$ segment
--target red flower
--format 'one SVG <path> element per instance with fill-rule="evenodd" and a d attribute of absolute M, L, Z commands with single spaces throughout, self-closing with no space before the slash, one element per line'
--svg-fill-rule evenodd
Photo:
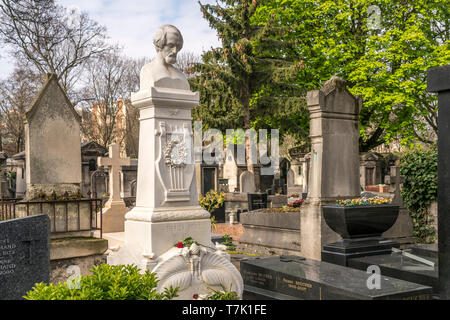
<path fill-rule="evenodd" d="M 194 294 L 193 297 L 194 299 L 198 299 L 199 295 L 198 294 Z"/>
<path fill-rule="evenodd" d="M 182 242 L 178 242 L 176 246 L 178 247 L 176 248 L 183 248 L 184 247 Z"/>

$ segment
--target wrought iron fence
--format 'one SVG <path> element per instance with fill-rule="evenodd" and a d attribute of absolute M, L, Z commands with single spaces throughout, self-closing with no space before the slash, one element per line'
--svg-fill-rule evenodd
<path fill-rule="evenodd" d="M 44 213 L 44 209 L 49 216 L 51 221 L 51 234 L 60 234 L 72 232 L 92 232 L 99 231 L 102 239 L 102 215 L 103 199 L 89 199 L 63 200 L 39 201 L 30 201 L 26 202 L 17 200 L 7 200 L 9 201 L 0 200 L 0 221 L 23 217 L 33 215 L 39 213 Z M 82 210 L 79 209 L 86 203 L 83 214 L 88 214 L 90 223 L 82 225 Z M 76 223 L 70 223 L 70 220 L 75 220 Z M 69 210 L 69 207 L 76 209 Z"/>

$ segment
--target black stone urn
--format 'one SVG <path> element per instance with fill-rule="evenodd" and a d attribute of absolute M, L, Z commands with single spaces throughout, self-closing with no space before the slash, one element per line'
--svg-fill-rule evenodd
<path fill-rule="evenodd" d="M 397 220 L 399 212 L 399 205 L 383 204 L 381 205 L 353 206 L 346 207 L 340 206 L 323 206 L 323 215 L 327 224 L 332 230 L 341 235 L 343 239 L 353 239 L 373 237 L 380 237 L 382 233 L 391 228 Z"/>

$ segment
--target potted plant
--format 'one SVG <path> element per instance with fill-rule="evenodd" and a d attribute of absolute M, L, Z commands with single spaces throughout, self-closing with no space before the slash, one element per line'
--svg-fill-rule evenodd
<path fill-rule="evenodd" d="M 325 221 L 330 228 L 339 234 L 345 239 L 352 239 L 374 237 L 380 237 L 382 233 L 386 231 L 392 227 L 396 221 L 399 213 L 399 205 L 392 205 L 392 200 L 379 197 L 373 198 L 360 198 L 344 200 L 337 200 L 335 206 L 323 206 L 323 214 Z"/>
<path fill-rule="evenodd" d="M 211 190 L 205 194 L 207 195 L 199 195 L 199 203 L 202 208 L 208 211 L 215 220 L 215 222 L 225 222 L 225 208 L 224 204 L 225 200 L 225 192 L 218 192 L 214 190 Z"/>

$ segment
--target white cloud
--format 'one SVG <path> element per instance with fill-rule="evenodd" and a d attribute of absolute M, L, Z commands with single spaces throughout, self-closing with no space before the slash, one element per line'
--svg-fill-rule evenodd
<path fill-rule="evenodd" d="M 145 56 L 152 57 L 156 54 L 152 43 L 153 35 L 158 27 L 167 23 L 173 24 L 179 28 L 184 38 L 184 45 L 183 50 L 195 52 L 199 54 L 203 51 L 220 45 L 215 32 L 209 26 L 208 21 L 203 18 L 197 0 L 57 0 L 58 3 L 66 7 L 77 7 L 82 11 L 86 11 L 91 18 L 107 28 L 110 41 L 122 45 L 126 55 L 137 58 Z M 4 53 L 0 58 L 0 78 L 5 78 L 12 70 L 12 61 Z M 215 0 L 201 0 L 202 3 L 215 3 Z"/>
<path fill-rule="evenodd" d="M 209 27 L 208 23 L 202 16 L 198 2 L 194 0 L 115 0 L 108 1 L 91 0 L 59 0 L 58 2 L 65 6 L 76 5 L 83 11 L 87 11 L 92 19 L 107 27 L 111 41 L 123 45 L 125 54 L 133 57 L 152 56 L 156 55 L 152 42 L 153 35 L 158 27 L 167 23 L 177 26 L 183 34 L 185 44 L 184 49 L 198 53 L 219 45 L 215 32 Z M 215 1 L 209 0 L 201 3 L 212 3 Z"/>

